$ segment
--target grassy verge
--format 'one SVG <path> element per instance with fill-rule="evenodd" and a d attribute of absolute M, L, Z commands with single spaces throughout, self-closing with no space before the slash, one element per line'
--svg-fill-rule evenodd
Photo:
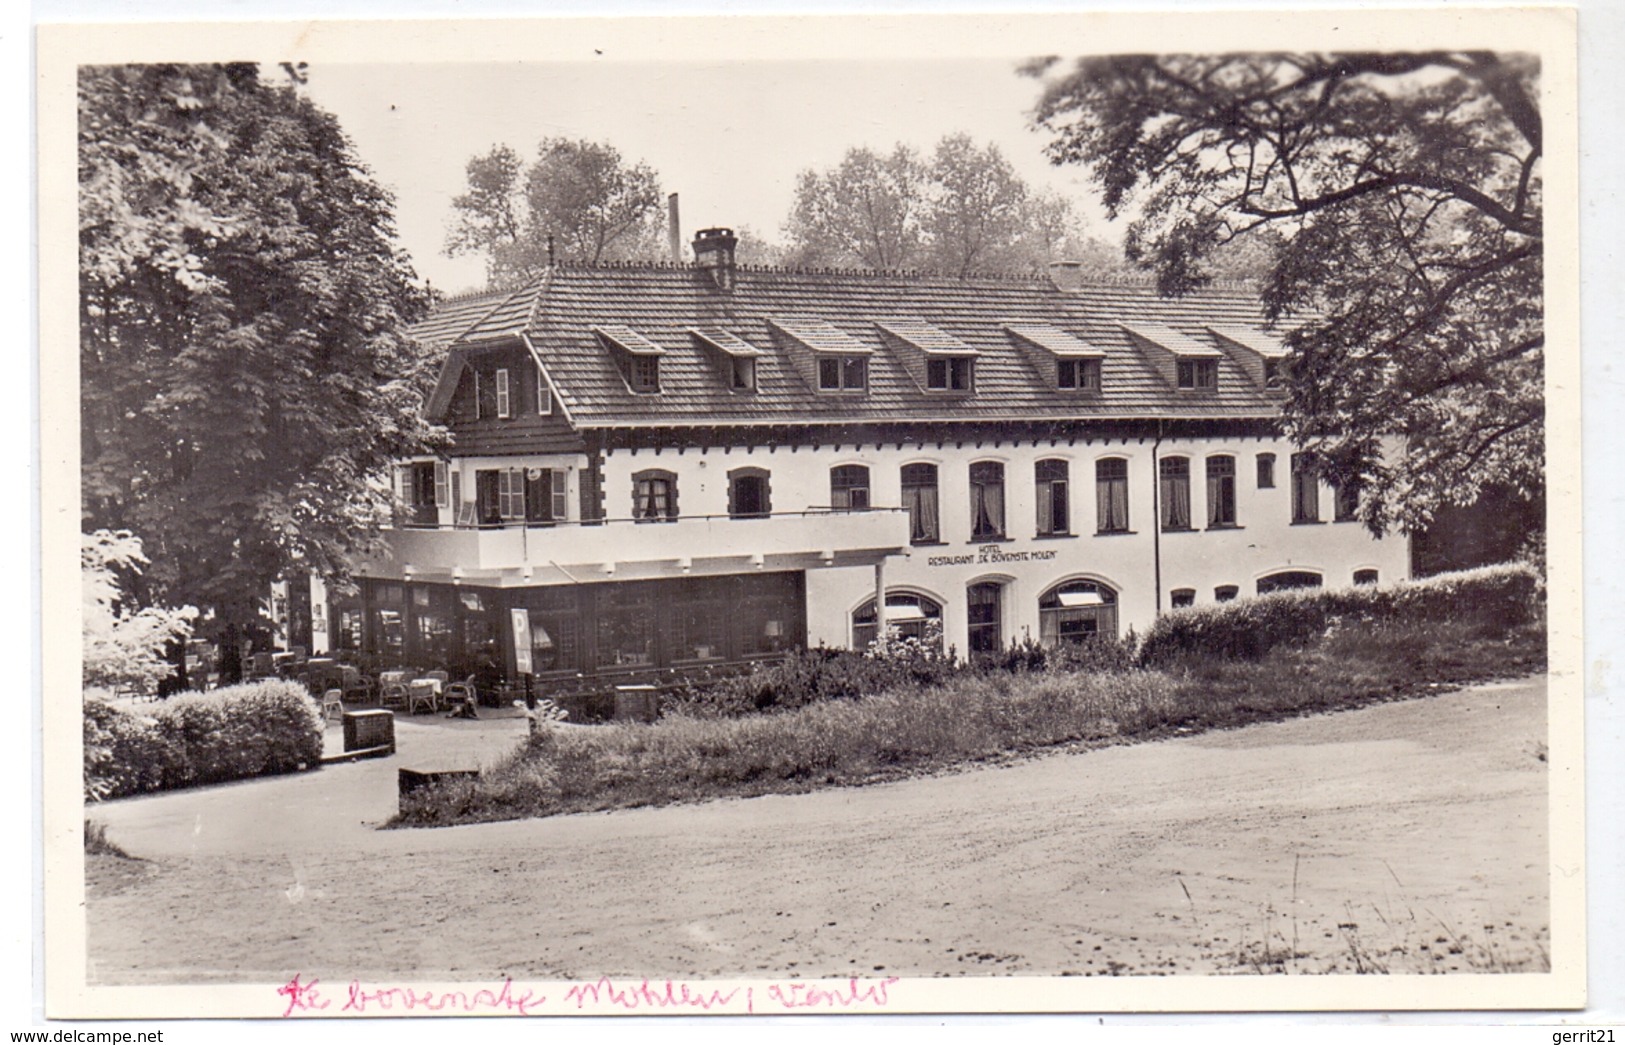
<path fill-rule="evenodd" d="M 1255 660 L 1171 655 L 1159 667 L 1105 672 L 990 673 L 954 676 L 935 688 L 912 688 L 857 700 L 831 700 L 784 712 L 729 718 L 670 716 L 656 723 L 542 730 L 526 747 L 476 780 L 425 789 L 407 799 L 396 824 L 419 826 L 498 820 L 859 784 L 914 775 L 1060 746 L 1121 743 L 1347 708 L 1439 690 L 1447 686 L 1544 670 L 1545 622 L 1537 619 L 1510 624 L 1497 614 L 1336 624 L 1306 641 L 1276 644 Z"/>

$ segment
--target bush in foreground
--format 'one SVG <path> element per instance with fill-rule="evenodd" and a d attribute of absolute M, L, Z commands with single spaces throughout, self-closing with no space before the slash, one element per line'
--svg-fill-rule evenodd
<path fill-rule="evenodd" d="M 320 709 L 301 685 L 282 681 L 263 681 L 171 698 L 137 714 L 117 707 L 91 692 L 84 700 L 85 789 L 87 798 L 98 799 L 292 771 L 317 764 L 322 754 L 323 723 Z"/>
<path fill-rule="evenodd" d="M 1281 644 L 1300 643 L 1322 634 L 1329 628 L 1383 621 L 1420 623 L 1441 619 L 1470 621 L 1489 628 L 1511 628 L 1529 621 L 1543 604 L 1542 576 L 1528 564 L 1505 564 L 1393 585 L 1287 591 L 1215 605 L 1177 610 L 1161 616 L 1146 635 L 1140 650 L 1140 662 L 1148 666 L 1165 666 L 1188 658 L 1257 659 Z"/>

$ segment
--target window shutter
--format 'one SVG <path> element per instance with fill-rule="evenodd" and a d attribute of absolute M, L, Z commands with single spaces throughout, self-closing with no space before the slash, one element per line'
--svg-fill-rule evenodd
<path fill-rule="evenodd" d="M 514 493 L 514 473 L 512 469 L 503 469 L 498 472 L 498 512 L 500 517 L 504 519 L 512 518 L 515 514 L 513 509 Z"/>
<path fill-rule="evenodd" d="M 473 380 L 474 420 L 480 420 L 483 416 L 483 407 L 481 393 L 481 389 L 480 374 L 478 370 L 470 368 Z"/>
<path fill-rule="evenodd" d="M 447 463 L 443 461 L 435 461 L 434 469 L 435 504 L 442 508 L 447 507 L 450 502 L 448 486 L 449 481 Z"/>
<path fill-rule="evenodd" d="M 551 512 L 554 522 L 564 522 L 567 518 L 568 499 L 567 494 L 567 472 L 561 469 L 552 471 L 552 497 Z"/>
<path fill-rule="evenodd" d="M 536 374 L 536 391 L 537 413 L 541 415 L 550 415 L 552 411 L 552 399 L 548 385 L 543 373 L 538 366 Z"/>
<path fill-rule="evenodd" d="M 511 404 L 509 374 L 508 369 L 498 368 L 495 373 L 496 412 L 499 418 L 511 418 Z"/>
<path fill-rule="evenodd" d="M 401 464 L 395 466 L 394 477 L 394 497 L 398 506 L 404 506 L 410 503 L 411 485 L 411 476 L 410 465 Z"/>
<path fill-rule="evenodd" d="M 454 509 L 453 522 L 457 523 L 461 521 L 458 517 L 461 512 L 462 499 L 461 494 L 461 473 L 453 470 L 450 474 L 449 490 L 450 502 Z"/>
<path fill-rule="evenodd" d="M 524 469 L 507 469 L 509 478 L 510 498 L 510 517 L 522 519 L 525 515 Z"/>

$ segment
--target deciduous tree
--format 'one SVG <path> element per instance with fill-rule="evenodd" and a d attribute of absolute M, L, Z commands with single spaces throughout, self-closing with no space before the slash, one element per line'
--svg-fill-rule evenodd
<path fill-rule="evenodd" d="M 447 255 L 476 254 L 485 256 L 489 278 L 494 285 L 537 279 L 548 264 L 550 236 L 554 259 L 594 264 L 606 260 L 663 257 L 664 200 L 656 172 L 645 163 L 628 164 L 613 145 L 556 137 L 540 142 L 535 160 L 526 168 L 515 151 L 505 145 L 496 146 L 486 155 L 472 158 L 467 165 L 468 191 L 453 201 L 457 213 L 447 241 Z"/>
<path fill-rule="evenodd" d="M 1211 279 L 1215 254 L 1251 238 L 1272 237 L 1252 266 L 1266 274 L 1261 296 L 1269 317 L 1280 321 L 1293 355 L 1285 423 L 1291 435 L 1319 457 L 1328 479 L 1362 487 L 1361 516 L 1375 530 L 1423 525 L 1441 503 L 1467 504 L 1486 483 L 1501 483 L 1536 497 L 1543 478 L 1541 117 L 1534 57 L 1476 52 L 1117 56 L 1087 59 L 1060 70 L 1048 59 L 1029 69 L 1046 80 L 1034 117 L 1053 134 L 1051 158 L 1089 166 L 1112 216 L 1133 214 L 1126 247 L 1168 293 L 1183 293 Z M 1383 451 L 1390 435 L 1403 437 L 1400 452 Z"/>
<path fill-rule="evenodd" d="M 850 149 L 839 165 L 824 174 L 808 168 L 798 176 L 794 206 L 785 230 L 795 260 L 809 264 L 856 264 L 874 268 L 906 268 L 922 263 L 922 218 L 925 208 L 927 169 L 915 151 L 901 144 L 885 157 L 867 148 Z"/>
<path fill-rule="evenodd" d="M 402 332 L 423 306 L 410 266 L 393 242 L 391 198 L 368 177 L 335 120 L 287 85 L 268 84 L 253 65 L 83 67 L 79 80 L 79 193 L 83 518 L 86 529 L 126 530 L 138 534 L 152 563 L 129 593 L 139 603 L 192 603 L 229 628 L 252 621 L 274 578 L 306 571 L 343 577 L 357 554 L 371 548 L 389 507 L 383 472 L 393 458 L 422 449 L 427 433 L 417 415 L 427 368 Z"/>

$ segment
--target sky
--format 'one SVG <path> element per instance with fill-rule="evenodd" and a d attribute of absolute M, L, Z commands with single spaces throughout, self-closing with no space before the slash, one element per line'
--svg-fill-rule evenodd
<path fill-rule="evenodd" d="M 902 141 L 928 154 L 945 134 L 966 132 L 979 143 L 994 142 L 1032 188 L 1055 188 L 1069 197 L 1100 238 L 1116 241 L 1081 167 L 1056 168 L 1042 155 L 1047 136 L 1031 128 L 1029 114 L 1041 85 L 1015 72 L 1021 54 L 1004 59 L 633 61 L 612 60 L 483 63 L 311 65 L 308 96 L 336 117 L 377 179 L 396 194 L 398 232 L 420 275 L 448 293 L 484 285 L 484 266 L 478 257 L 447 258 L 442 252 L 456 197 L 465 187 L 465 163 L 498 143 L 510 145 L 529 161 L 541 139 L 555 135 L 609 142 L 630 162 L 645 161 L 659 173 L 664 191 L 678 193 L 684 243 L 701 227 L 746 226 L 765 239 L 779 240 L 800 170 L 832 168 L 853 146 L 887 150 Z"/>

